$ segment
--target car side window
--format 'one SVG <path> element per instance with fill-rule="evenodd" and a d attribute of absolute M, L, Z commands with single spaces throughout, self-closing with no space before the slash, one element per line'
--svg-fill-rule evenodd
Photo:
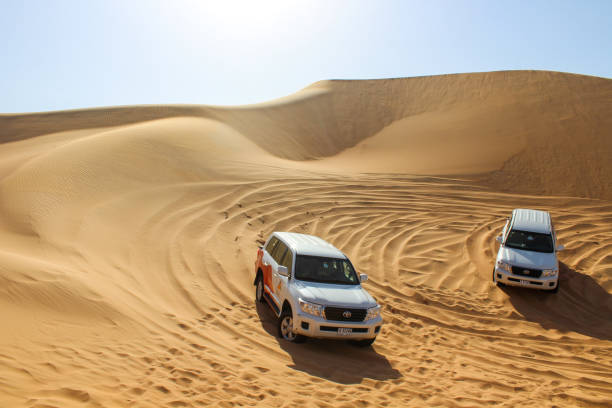
<path fill-rule="evenodd" d="M 278 245 L 276 245 L 276 246 L 271 254 L 272 258 L 278 263 L 276 264 L 281 264 L 282 257 L 283 257 L 287 249 L 287 247 L 283 242 L 279 240 Z"/>
<path fill-rule="evenodd" d="M 274 250 L 277 245 L 279 241 L 276 237 L 272 237 L 265 248 L 268 253 L 268 254 L 272 255 L 273 250 Z"/>
<path fill-rule="evenodd" d="M 352 282 L 356 281 L 355 280 L 355 273 L 353 269 L 349 263 L 345 261 L 345 262 L 342 263 L 343 268 L 343 272 L 346 279 Z"/>
<path fill-rule="evenodd" d="M 291 250 L 287 249 L 280 263 L 282 265 L 286 267 L 287 267 L 288 272 L 291 273 L 293 258 L 293 254 Z"/>
<path fill-rule="evenodd" d="M 504 242 L 508 234 L 509 230 L 509 228 L 508 228 L 511 222 L 511 219 L 509 218 L 507 218 L 507 220 L 503 229 L 502 234 L 502 235 Z"/>

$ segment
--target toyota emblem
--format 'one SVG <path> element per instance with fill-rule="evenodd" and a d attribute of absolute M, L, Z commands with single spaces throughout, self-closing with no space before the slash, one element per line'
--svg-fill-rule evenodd
<path fill-rule="evenodd" d="M 350 318 L 352 314 L 351 312 L 347 310 L 348 311 L 344 311 L 342 315 L 344 318 L 348 319 Z"/>

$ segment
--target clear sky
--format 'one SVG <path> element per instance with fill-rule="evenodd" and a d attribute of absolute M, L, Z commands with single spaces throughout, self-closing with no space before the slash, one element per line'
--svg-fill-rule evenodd
<path fill-rule="evenodd" d="M 563 71 L 612 78 L 612 1 L 513 0 L 509 1 L 429 0 L 420 1 L 350 0 L 204 1 L 166 0 L 0 0 L 0 112 L 27 112 L 116 105 L 180 103 L 227 105 L 255 103 L 290 94 L 318 80 L 399 77 L 515 69 L 533 69 Z"/>

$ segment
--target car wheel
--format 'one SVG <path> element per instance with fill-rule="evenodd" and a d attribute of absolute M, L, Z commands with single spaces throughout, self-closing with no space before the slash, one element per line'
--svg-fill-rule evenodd
<path fill-rule="evenodd" d="M 376 337 L 374 337 L 374 338 L 362 340 L 354 340 L 350 343 L 358 347 L 368 347 L 372 345 L 376 339 Z"/>
<path fill-rule="evenodd" d="M 305 336 L 297 334 L 293 332 L 293 317 L 291 309 L 285 309 L 281 314 L 278 320 L 278 331 L 279 337 L 290 342 L 300 343 L 306 340 Z"/>
<path fill-rule="evenodd" d="M 256 301 L 263 303 L 265 302 L 264 296 L 264 292 L 263 279 L 261 274 L 259 274 L 256 284 Z"/>

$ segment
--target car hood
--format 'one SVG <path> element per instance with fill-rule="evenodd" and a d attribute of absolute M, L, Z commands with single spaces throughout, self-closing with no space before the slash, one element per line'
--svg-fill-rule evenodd
<path fill-rule="evenodd" d="M 517 266 L 533 269 L 555 269 L 558 265 L 556 253 L 544 253 L 505 247 L 500 247 L 500 256 L 498 260 Z"/>
<path fill-rule="evenodd" d="M 295 288 L 299 297 L 306 301 L 323 305 L 353 307 L 357 308 L 360 307 L 366 308 L 375 306 L 376 302 L 370 294 L 359 285 L 350 285 L 330 284 L 314 282 L 296 281 Z"/>

